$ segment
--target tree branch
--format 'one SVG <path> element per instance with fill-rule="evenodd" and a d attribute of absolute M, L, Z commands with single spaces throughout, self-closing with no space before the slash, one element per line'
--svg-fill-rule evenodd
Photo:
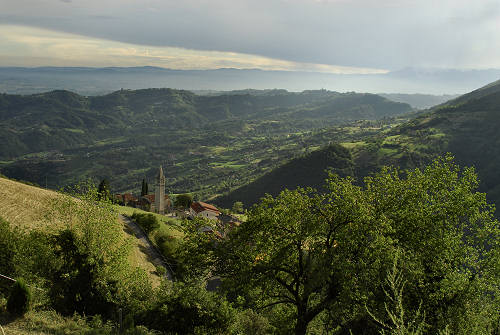
<path fill-rule="evenodd" d="M 296 303 L 294 301 L 286 299 L 287 300 L 282 300 L 271 303 L 268 304 L 258 308 L 260 311 L 260 309 L 264 309 L 275 305 L 282 304 L 291 304 L 296 305 Z"/>

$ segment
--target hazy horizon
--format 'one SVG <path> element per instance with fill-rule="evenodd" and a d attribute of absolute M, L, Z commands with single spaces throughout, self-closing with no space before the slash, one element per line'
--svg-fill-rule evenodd
<path fill-rule="evenodd" d="M 155 66 L 176 69 L 205 69 L 226 68 L 316 72 L 342 74 L 362 74 L 385 73 L 409 67 L 462 70 L 500 68 L 500 4 L 496 1 L 485 0 L 472 3 L 465 0 L 422 1 L 404 0 L 271 0 L 264 1 L 186 0 L 181 2 L 170 0 L 108 0 L 104 1 L 50 0 L 0 0 L 2 11 L 0 15 L 0 66 L 87 66 L 102 67 Z"/>
<path fill-rule="evenodd" d="M 153 67 L 186 71 L 228 69 L 240 69 L 241 78 L 200 76 L 155 78 L 150 85 L 197 90 L 225 90 L 249 88 L 281 88 L 294 91 L 321 89 L 344 91 L 440 94 L 461 94 L 500 79 L 500 2 L 489 0 L 472 2 L 465 0 L 444 0 L 437 2 L 429 0 L 232 0 L 103 0 L 20 0 L 16 1 L 0 0 L 0 67 L 91 67 L 96 68 L 119 67 Z M 22 78 L 0 77 L 0 91 L 11 83 L 27 87 L 39 85 Z M 89 92 L 117 88 L 113 85 L 84 82 Z M 139 85 L 123 80 L 119 87 L 142 88 L 151 77 Z M 74 88 L 63 84 L 69 82 L 53 80 L 52 87 Z M 247 74 L 251 69 L 262 70 L 261 74 Z"/>

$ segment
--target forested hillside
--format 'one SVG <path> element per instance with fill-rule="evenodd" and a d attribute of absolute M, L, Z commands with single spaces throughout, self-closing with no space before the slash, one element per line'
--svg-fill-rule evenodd
<path fill-rule="evenodd" d="M 446 152 L 451 152 L 462 166 L 475 166 L 481 181 L 480 189 L 488 194 L 489 199 L 500 206 L 500 178 L 497 172 L 500 167 L 500 132 L 500 81 L 491 84 L 431 109 L 412 120 L 388 131 L 379 133 L 351 143 L 343 143 L 349 148 L 353 163 L 353 175 L 360 181 L 366 176 L 376 171 L 383 165 L 392 165 L 404 168 L 421 167 L 431 162 L 433 158 Z M 257 182 L 231 192 L 223 201 L 229 203 L 239 200 L 245 190 L 244 198 L 254 203 L 267 192 L 273 193 L 272 187 L 269 192 Z M 293 169 L 296 180 L 302 180 L 301 186 L 316 185 L 316 176 L 308 173 L 310 169 Z M 320 171 L 337 167 L 337 161 L 327 159 L 327 151 L 318 151 L 325 156 L 321 159 L 315 159 L 318 165 L 313 169 Z M 301 160 L 295 160 L 280 168 L 281 174 L 286 174 L 287 166 L 293 166 Z M 272 172 L 260 179 L 265 180 Z"/>
<path fill-rule="evenodd" d="M 158 165 L 165 165 L 168 191 L 175 193 L 193 191 L 206 196 L 224 192 L 251 180 L 287 160 L 329 143 L 332 139 L 322 135 L 326 127 L 342 125 L 360 119 L 381 120 L 378 126 L 384 123 L 383 119 L 411 111 L 411 106 L 393 102 L 374 94 L 340 93 L 321 90 L 292 93 L 282 90 L 256 91 L 210 96 L 199 96 L 187 91 L 167 89 L 147 89 L 138 91 L 122 90 L 103 96 L 85 97 L 65 90 L 27 96 L 0 94 L 0 168 L 4 174 L 19 179 L 27 180 L 51 187 L 60 187 L 86 178 L 109 179 L 114 190 L 127 191 L 136 189 L 143 177 L 152 177 Z M 368 125 L 357 130 L 362 133 L 370 132 Z"/>

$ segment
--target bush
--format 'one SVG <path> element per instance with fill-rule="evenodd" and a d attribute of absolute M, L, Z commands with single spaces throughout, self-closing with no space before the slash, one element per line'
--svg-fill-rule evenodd
<path fill-rule="evenodd" d="M 134 212 L 133 216 L 132 217 L 143 229 L 146 233 L 148 233 L 155 230 L 159 228 L 160 226 L 158 219 L 155 215 L 150 213 L 146 214 L 142 214 Z"/>
<path fill-rule="evenodd" d="M 165 258 L 169 259 L 170 260 L 175 260 L 175 253 L 178 247 L 178 240 L 174 237 L 167 234 L 163 232 L 158 232 L 156 236 L 155 235 L 155 240 L 158 247 L 158 248 Z"/>
<path fill-rule="evenodd" d="M 243 203 L 239 201 L 238 201 L 234 203 L 232 208 L 232 212 L 235 213 L 243 213 L 244 209 L 243 207 Z"/>
<path fill-rule="evenodd" d="M 178 194 L 175 199 L 174 206 L 178 208 L 189 208 L 192 202 L 193 202 L 193 198 L 191 194 Z"/>
<path fill-rule="evenodd" d="M 230 329 L 230 333 L 236 335 L 261 335 L 274 333 L 272 331 L 272 327 L 269 322 L 268 319 L 261 315 L 250 309 L 248 309 L 241 312 L 236 315 L 235 322 L 231 325 Z"/>
<path fill-rule="evenodd" d="M 14 276 L 16 269 L 16 265 L 14 259 L 16 254 L 17 246 L 19 238 L 15 231 L 10 227 L 9 223 L 5 221 L 0 218 L 0 273 L 9 276 Z M 8 294 L 11 283 L 7 280 L 1 279 L 0 282 L 0 294 L 4 294 L 5 296 Z"/>
<path fill-rule="evenodd" d="M 7 304 L 7 308 L 8 312 L 14 315 L 19 316 L 23 316 L 29 310 L 31 301 L 31 293 L 29 289 L 26 285 L 23 280 L 18 280 L 13 286 L 8 299 Z"/>
<path fill-rule="evenodd" d="M 60 313 L 64 315 L 70 315 L 76 312 L 81 314 L 90 315 L 99 314 L 106 317 L 116 308 L 114 298 L 116 295 L 118 282 L 112 278 L 105 278 L 103 275 L 107 265 L 104 259 L 98 259 L 85 250 L 80 246 L 81 240 L 73 230 L 66 229 L 54 236 L 54 246 L 56 250 L 56 255 L 61 261 L 61 266 L 52 273 L 52 285 L 50 288 L 49 294 L 53 307 Z"/>
<path fill-rule="evenodd" d="M 162 287 L 159 293 L 159 298 L 156 304 L 149 310 L 141 315 L 138 321 L 149 328 L 167 333 L 184 334 L 221 334 L 227 331 L 232 322 L 234 311 L 230 305 L 224 298 L 214 293 L 208 292 L 203 288 L 195 285 L 189 286 L 182 283 L 166 283 L 167 286 Z"/>

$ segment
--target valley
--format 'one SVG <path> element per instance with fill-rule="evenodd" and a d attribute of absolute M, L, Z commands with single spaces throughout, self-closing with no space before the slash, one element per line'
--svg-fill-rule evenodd
<path fill-rule="evenodd" d="M 158 166 L 163 165 L 166 172 L 168 193 L 192 192 L 201 199 L 209 199 L 228 192 L 251 181 L 285 162 L 334 142 L 346 143 L 348 147 L 408 119 L 405 115 L 413 111 L 409 105 L 390 101 L 377 95 L 320 91 L 307 91 L 300 93 L 291 93 L 281 90 L 260 91 L 211 96 L 198 96 L 189 92 L 166 89 L 152 89 L 136 91 L 119 91 L 105 96 L 86 98 L 64 90 L 30 96 L 1 96 L 0 114 L 1 144 L 0 171 L 11 178 L 26 180 L 55 189 L 89 178 L 100 180 L 106 178 L 110 180 L 113 191 L 120 192 L 137 191 L 142 178 L 151 179 Z"/>

